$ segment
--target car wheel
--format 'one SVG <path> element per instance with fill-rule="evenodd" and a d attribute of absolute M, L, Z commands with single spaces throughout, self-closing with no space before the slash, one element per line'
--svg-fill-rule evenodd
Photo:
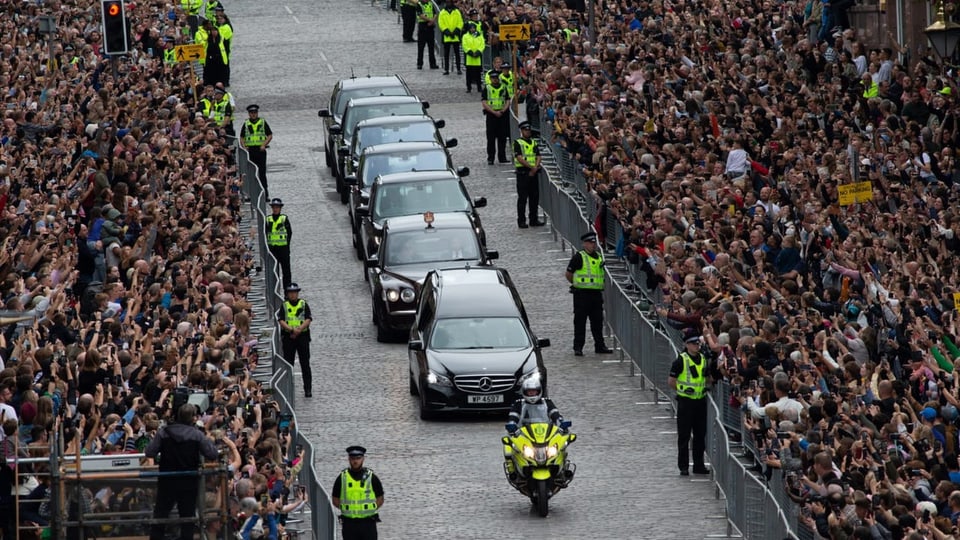
<path fill-rule="evenodd" d="M 331 140 L 327 139 L 325 150 L 325 156 L 326 166 L 332 170 L 334 166 L 334 161 L 332 151 L 331 153 L 332 144 Z"/>
<path fill-rule="evenodd" d="M 340 200 L 341 204 L 346 204 L 349 200 L 349 190 L 344 186 L 339 193 L 340 193 Z"/>
<path fill-rule="evenodd" d="M 421 420 L 430 420 L 436 417 L 436 413 L 429 409 L 426 403 L 426 392 L 420 392 L 420 397 L 419 416 Z"/>
<path fill-rule="evenodd" d="M 364 255 L 364 251 L 362 248 L 362 238 L 359 237 L 358 234 L 353 234 L 353 246 L 354 246 L 357 259 L 362 261 L 365 259 Z"/>
<path fill-rule="evenodd" d="M 413 374 L 412 369 L 409 373 L 409 390 L 410 394 L 415 396 L 419 394 Z"/>
<path fill-rule="evenodd" d="M 341 195 L 344 191 L 344 187 L 342 181 L 335 174 L 335 180 L 336 192 Z"/>
<path fill-rule="evenodd" d="M 383 324 L 377 316 L 375 322 L 377 330 L 377 341 L 381 343 L 391 343 L 392 333 L 389 329 L 385 328 Z"/>

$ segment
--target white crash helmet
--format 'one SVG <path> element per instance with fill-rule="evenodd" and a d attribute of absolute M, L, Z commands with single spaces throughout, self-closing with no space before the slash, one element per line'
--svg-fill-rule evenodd
<path fill-rule="evenodd" d="M 523 397 L 527 403 L 533 404 L 538 403 L 542 395 L 542 386 L 539 377 L 534 376 L 529 378 L 523 382 L 521 390 Z"/>

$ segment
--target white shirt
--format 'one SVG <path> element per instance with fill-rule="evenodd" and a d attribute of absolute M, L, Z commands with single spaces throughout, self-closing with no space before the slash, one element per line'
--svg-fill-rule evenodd
<path fill-rule="evenodd" d="M 747 152 L 741 148 L 730 150 L 727 157 L 725 172 L 741 174 L 745 173 L 749 167 Z"/>

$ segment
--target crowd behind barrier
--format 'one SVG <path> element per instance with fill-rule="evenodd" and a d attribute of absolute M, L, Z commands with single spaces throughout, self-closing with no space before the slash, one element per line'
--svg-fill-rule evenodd
<path fill-rule="evenodd" d="M 0 292 L 4 300 L 0 338 L 0 412 L 2 419 L 0 478 L 0 519 L 4 538 L 65 535 L 65 528 L 49 526 L 82 515 L 96 526 L 81 537 L 145 534 L 146 518 L 136 528 L 120 521 L 150 507 L 144 472 L 135 487 L 96 468 L 101 460 L 140 471 L 152 464 L 139 454 L 184 402 L 198 405 L 199 427 L 217 444 L 229 477 L 222 485 L 207 484 L 204 500 L 226 506 L 229 519 L 204 522 L 208 537 L 236 534 L 250 514 L 265 511 L 264 499 L 275 501 L 280 517 L 279 536 L 294 536 L 311 529 L 317 538 L 334 538 L 331 507 L 315 473 L 312 447 L 298 431 L 291 401 L 293 376 L 278 357 L 274 313 L 279 304 L 272 264 L 265 273 L 257 262 L 250 228 L 256 226 L 262 254 L 263 202 L 244 155 L 236 155 L 231 96 L 213 107 L 214 83 L 229 84 L 225 41 L 230 19 L 209 0 L 201 17 L 188 17 L 183 6 L 151 1 L 127 4 L 130 54 L 109 58 L 101 53 L 99 1 L 72 0 L 49 3 L 5 3 L 0 6 L 3 37 L 0 72 L 5 107 L 0 137 L 0 238 Z M 72 455 L 81 455 L 82 480 L 51 499 L 50 467 Z M 203 70 L 174 59 L 174 46 L 192 42 L 208 45 Z M 307 527 L 294 523 L 309 502 L 317 503 Z M 43 15 L 53 15 L 57 31 L 52 35 L 39 32 Z M 271 288 L 260 306 L 258 272 Z M 254 213 L 244 216 L 244 194 L 255 199 Z M 29 458 L 51 459 L 47 469 Z M 192 23 L 205 28 L 206 36 L 195 33 Z"/>

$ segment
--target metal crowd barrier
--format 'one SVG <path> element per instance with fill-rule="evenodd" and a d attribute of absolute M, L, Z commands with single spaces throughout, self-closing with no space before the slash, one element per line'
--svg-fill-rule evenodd
<path fill-rule="evenodd" d="M 768 483 L 753 471 L 754 462 L 744 464 L 732 451 L 728 432 L 738 433 L 748 449 L 752 444 L 750 433 L 743 434 L 743 414 L 729 405 L 730 386 L 720 382 L 709 397 L 707 449 L 712 466 L 717 498 L 724 498 L 728 521 L 728 536 L 735 534 L 734 527 L 746 538 L 762 540 L 800 537 L 795 507 L 786 496 L 778 470 L 774 476 L 778 481 Z M 629 356 L 632 374 L 643 376 L 642 387 L 650 383 L 656 401 L 667 400 L 675 409 L 675 401 L 665 397 L 669 367 L 678 354 L 679 331 L 650 313 L 649 306 L 659 304 L 660 291 L 646 291 L 644 276 L 637 265 L 625 264 L 626 277 L 616 273 L 620 264 L 607 264 L 606 272 L 609 285 L 604 292 L 606 322 L 620 343 L 622 360 Z M 560 146 L 550 120 L 542 115 L 540 123 L 545 159 L 555 165 L 559 176 L 546 167 L 539 177 L 542 209 L 549 215 L 554 235 L 559 237 L 562 246 L 577 246 L 579 236 L 596 225 L 599 217 L 606 226 L 601 232 L 606 234 L 605 247 L 616 245 L 622 233 L 619 222 L 589 189 L 582 165 Z M 517 120 L 513 117 L 511 133 L 515 133 Z"/>
<path fill-rule="evenodd" d="M 295 441 L 289 450 L 293 459 L 296 445 L 303 446 L 305 464 L 300 473 L 299 483 L 307 489 L 311 511 L 310 531 L 314 540 L 335 540 L 337 533 L 337 519 L 329 496 L 318 478 L 315 462 L 315 453 L 313 445 L 299 430 L 295 410 L 295 391 L 293 366 L 283 360 L 279 329 L 275 317 L 283 302 L 284 295 L 277 262 L 267 248 L 265 222 L 268 212 L 266 194 L 258 178 L 258 167 L 249 160 L 247 151 L 237 145 L 237 167 L 242 176 L 244 191 L 250 200 L 252 216 L 255 222 L 257 243 L 262 259 L 265 283 L 265 301 L 268 311 L 267 316 L 274 324 L 270 346 L 273 374 L 270 380 L 273 396 L 281 406 L 281 410 L 288 411 L 293 417 L 291 424 L 291 441 Z"/>

